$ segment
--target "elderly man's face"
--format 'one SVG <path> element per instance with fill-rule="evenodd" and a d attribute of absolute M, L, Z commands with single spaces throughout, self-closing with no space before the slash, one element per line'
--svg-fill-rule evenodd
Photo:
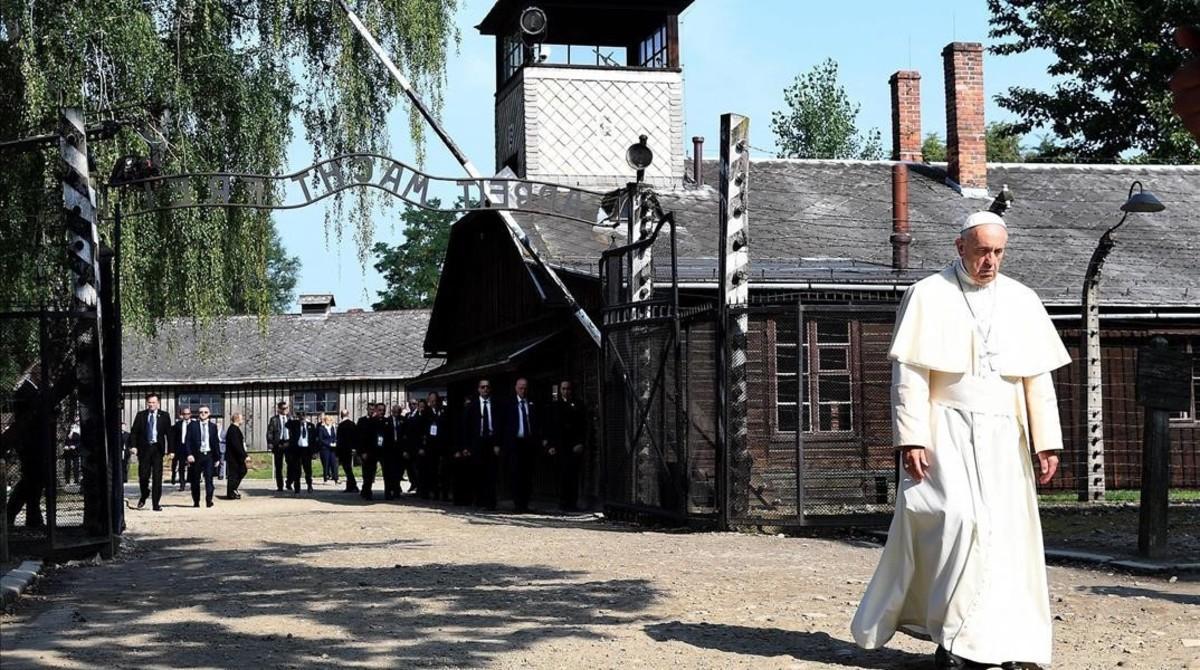
<path fill-rule="evenodd" d="M 963 262 L 964 267 L 973 280 L 982 286 L 994 280 L 1000 269 L 1007 241 L 1007 231 L 1005 227 L 995 224 L 984 224 L 970 229 L 956 240 L 956 248 Z"/>

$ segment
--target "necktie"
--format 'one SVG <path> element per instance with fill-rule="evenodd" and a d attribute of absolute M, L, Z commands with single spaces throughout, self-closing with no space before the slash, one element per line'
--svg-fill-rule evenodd
<path fill-rule="evenodd" d="M 148 416 L 148 444 L 154 444 L 157 442 L 156 431 L 156 412 L 151 412 Z"/>
<path fill-rule="evenodd" d="M 526 405 L 526 402 L 523 398 L 520 402 L 521 437 L 526 437 L 529 431 L 528 416 Z"/>
<path fill-rule="evenodd" d="M 491 432 L 490 415 L 488 400 L 483 400 L 482 413 L 482 436 L 490 436 Z"/>

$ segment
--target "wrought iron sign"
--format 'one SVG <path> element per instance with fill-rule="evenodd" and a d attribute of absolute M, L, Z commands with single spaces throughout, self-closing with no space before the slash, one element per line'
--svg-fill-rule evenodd
<path fill-rule="evenodd" d="M 309 205 L 351 188 L 364 187 L 379 189 L 413 206 L 440 212 L 464 212 L 493 210 L 533 213 L 578 221 L 592 225 L 613 225 L 611 218 L 601 207 L 605 193 L 544 182 L 507 178 L 449 178 L 432 176 L 394 159 L 374 153 L 351 153 L 320 161 L 301 171 L 279 176 L 269 176 L 231 172 L 196 173 L 123 179 L 118 183 L 134 198 L 126 201 L 126 216 L 166 210 L 197 208 L 245 208 L 265 210 L 295 209 Z M 464 207 L 434 205 L 430 189 L 439 185 L 461 194 Z M 597 212 L 590 218 L 585 218 L 588 212 Z"/>

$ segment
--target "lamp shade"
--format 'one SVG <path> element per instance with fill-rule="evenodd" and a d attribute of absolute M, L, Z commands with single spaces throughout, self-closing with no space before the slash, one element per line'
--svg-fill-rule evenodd
<path fill-rule="evenodd" d="M 1138 192 L 1134 193 L 1132 188 L 1129 196 L 1126 202 L 1120 208 L 1122 211 L 1132 213 L 1150 213 L 1162 211 L 1166 208 L 1152 193 L 1143 189 L 1140 183 L 1135 183 Z"/>

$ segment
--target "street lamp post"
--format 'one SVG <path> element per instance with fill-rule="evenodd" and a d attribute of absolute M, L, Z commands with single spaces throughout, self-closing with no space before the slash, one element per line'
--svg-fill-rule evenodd
<path fill-rule="evenodd" d="M 1085 373 L 1083 390 L 1085 398 L 1084 425 L 1086 456 L 1082 461 L 1084 467 L 1079 488 L 1079 501 L 1101 501 L 1105 496 L 1102 354 L 1100 338 L 1099 289 L 1103 264 L 1118 240 L 1114 234 L 1126 221 L 1130 213 L 1150 213 L 1162 211 L 1165 207 L 1153 194 L 1143 188 L 1139 180 L 1131 184 L 1127 200 L 1120 208 L 1124 213 L 1119 222 L 1102 235 L 1087 267 L 1082 294 L 1082 331 L 1080 351 L 1085 357 L 1084 364 Z"/>

